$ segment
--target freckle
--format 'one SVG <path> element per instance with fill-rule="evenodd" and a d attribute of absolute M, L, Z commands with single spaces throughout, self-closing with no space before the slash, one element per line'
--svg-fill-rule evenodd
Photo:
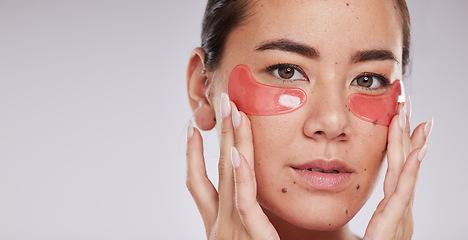
<path fill-rule="evenodd" d="M 331 226 L 331 224 L 328 224 L 328 226 Z"/>
<path fill-rule="evenodd" d="M 295 180 L 293 183 L 294 184 L 296 184 Z"/>
<path fill-rule="evenodd" d="M 348 3 L 346 3 L 346 6 L 350 6 L 350 4 Z"/>
<path fill-rule="evenodd" d="M 356 189 L 359 189 L 360 187 L 360 185 L 358 183 L 356 186 Z"/>
<path fill-rule="evenodd" d="M 367 168 L 365 168 L 364 171 L 367 171 Z"/>
<path fill-rule="evenodd" d="M 287 188 L 283 188 L 282 191 L 284 193 L 285 193 L 289 190 Z"/>
<path fill-rule="evenodd" d="M 338 62 L 335 62 L 335 64 L 338 64 Z"/>
<path fill-rule="evenodd" d="M 348 209 L 346 209 L 346 215 L 348 215 L 349 211 L 348 213 Z"/>

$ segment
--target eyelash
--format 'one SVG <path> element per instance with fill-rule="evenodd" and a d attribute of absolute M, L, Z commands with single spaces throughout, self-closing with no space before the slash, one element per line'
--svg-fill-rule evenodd
<path fill-rule="evenodd" d="M 300 67 L 296 65 L 292 64 L 284 63 L 280 63 L 282 64 L 278 64 L 270 66 L 266 68 L 267 72 L 276 78 L 277 78 L 284 82 L 289 82 L 293 79 L 287 79 L 279 78 L 273 74 L 273 71 L 277 69 L 284 68 L 291 68 L 303 75 L 306 80 L 308 80 L 308 78 L 304 70 Z"/>
<path fill-rule="evenodd" d="M 284 82 L 289 82 L 292 80 L 288 79 L 279 78 L 273 74 L 273 71 L 282 68 L 291 68 L 297 71 L 304 76 L 304 78 L 308 80 L 308 78 L 304 70 L 300 67 L 296 65 L 292 64 L 284 63 L 279 63 L 281 64 L 277 64 L 267 67 L 266 69 L 268 73 L 279 79 Z M 383 88 L 388 86 L 391 84 L 389 78 L 384 74 L 380 74 L 368 72 L 363 72 L 351 80 L 353 81 L 361 77 L 365 77 L 366 76 L 370 77 L 374 77 L 380 80 Z M 375 91 L 376 89 L 369 88 L 358 86 L 359 87 L 364 89 L 367 91 Z"/>
<path fill-rule="evenodd" d="M 368 72 L 363 72 L 354 78 L 352 81 L 353 82 L 357 79 L 361 77 L 374 77 L 380 80 L 382 85 L 379 89 L 384 88 L 390 85 L 391 85 L 391 83 L 388 77 L 384 74 L 380 74 Z M 367 91 L 373 91 L 378 90 L 376 89 L 370 88 L 358 86 L 359 85 L 354 85 L 356 86 Z"/>

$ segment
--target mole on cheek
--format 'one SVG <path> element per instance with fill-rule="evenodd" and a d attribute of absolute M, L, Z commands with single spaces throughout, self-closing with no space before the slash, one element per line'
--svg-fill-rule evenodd
<path fill-rule="evenodd" d="M 288 189 L 286 188 L 284 188 L 280 191 L 282 191 L 282 193 L 287 193 Z"/>
<path fill-rule="evenodd" d="M 346 210 L 346 214 L 347 216 L 349 212 L 347 208 Z"/>
<path fill-rule="evenodd" d="M 360 185 L 358 183 L 356 186 L 357 191 L 360 187 Z"/>

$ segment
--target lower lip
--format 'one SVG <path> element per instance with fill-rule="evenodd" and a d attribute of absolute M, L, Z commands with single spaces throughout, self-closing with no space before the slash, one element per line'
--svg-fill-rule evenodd
<path fill-rule="evenodd" d="M 317 190 L 338 191 L 343 190 L 347 186 L 350 181 L 351 177 L 351 173 L 325 173 L 321 172 L 309 171 L 305 169 L 294 169 L 298 176 L 315 189 Z"/>

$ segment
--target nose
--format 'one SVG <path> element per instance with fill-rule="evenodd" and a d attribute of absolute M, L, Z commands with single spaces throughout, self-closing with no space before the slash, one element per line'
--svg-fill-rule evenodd
<path fill-rule="evenodd" d="M 306 105 L 304 106 L 307 110 L 307 117 L 304 123 L 303 131 L 306 136 L 317 141 L 329 140 L 340 141 L 347 141 L 351 135 L 351 131 L 349 121 L 349 109 L 347 105 L 346 87 L 320 85 L 316 84 L 312 92 L 308 93 L 308 99 Z"/>

